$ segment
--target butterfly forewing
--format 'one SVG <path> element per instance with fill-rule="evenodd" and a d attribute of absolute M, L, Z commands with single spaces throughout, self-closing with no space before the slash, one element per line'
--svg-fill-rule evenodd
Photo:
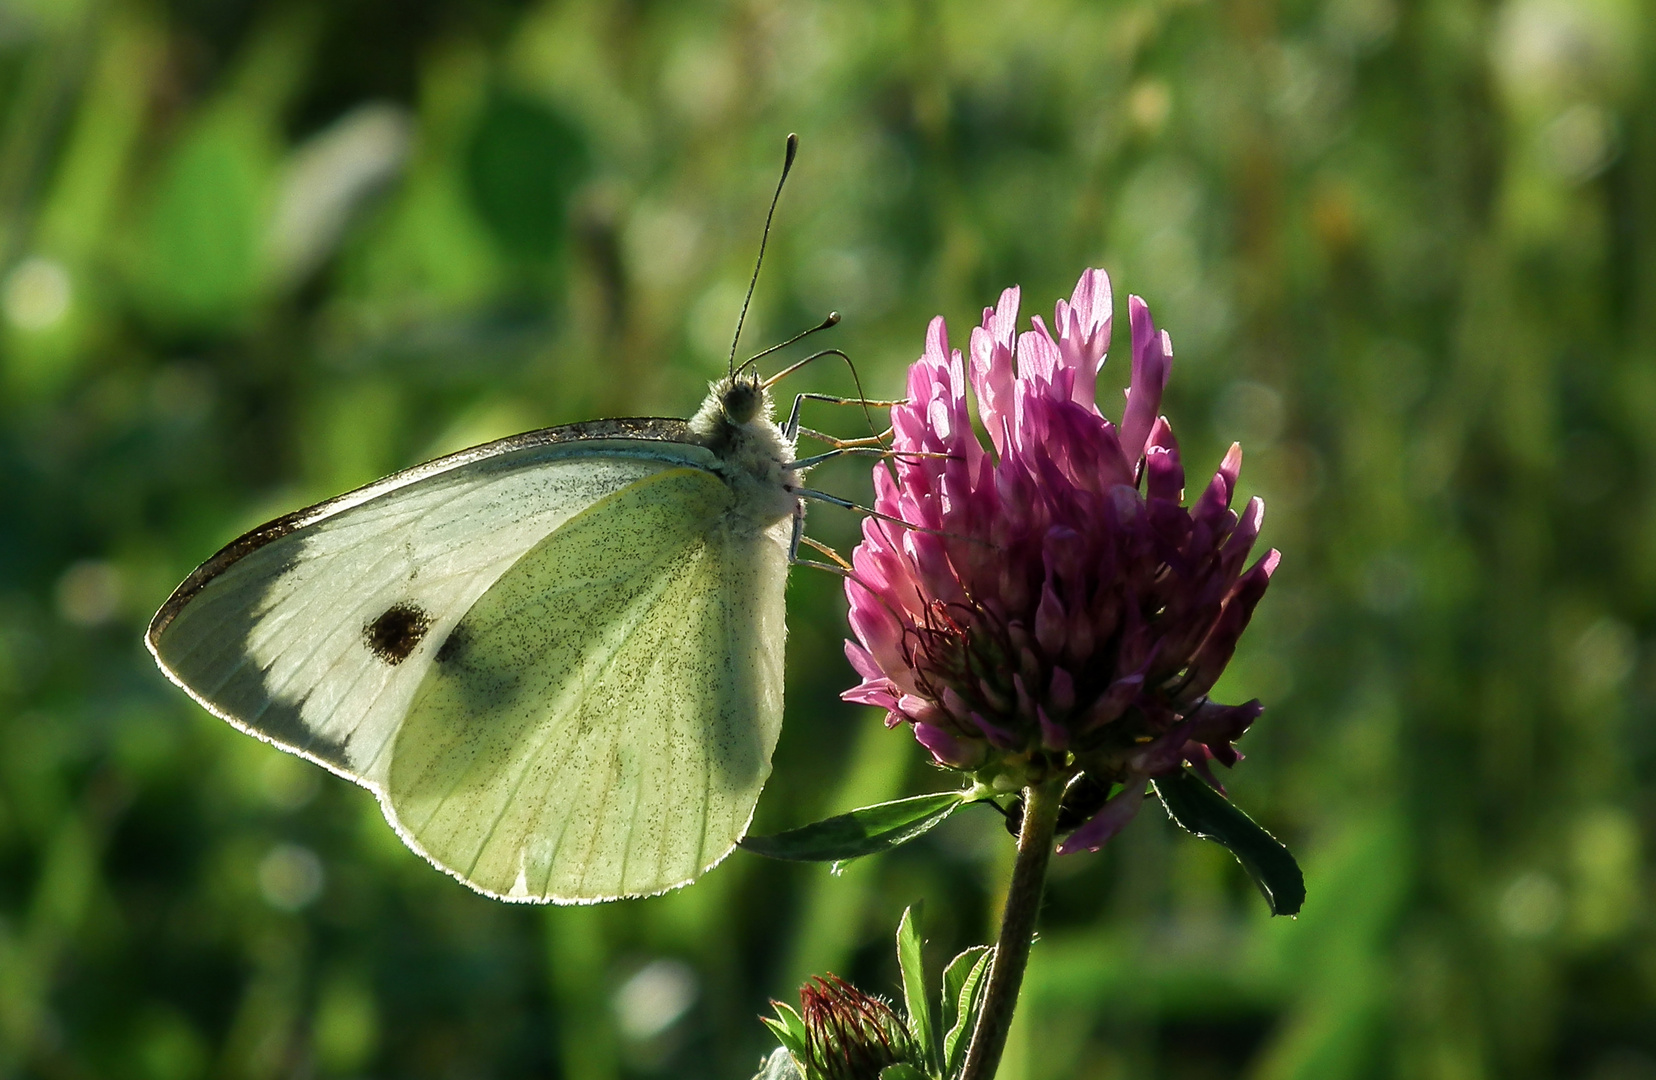
<path fill-rule="evenodd" d="M 389 814 L 416 849 L 475 887 L 510 899 L 590 900 L 655 893 L 688 881 L 723 858 L 744 832 L 766 776 L 781 720 L 786 521 L 758 535 L 730 529 L 731 490 L 719 478 L 698 469 L 674 469 L 639 481 L 590 506 L 524 555 L 465 615 L 438 648 L 395 741 L 385 796 Z"/>
<path fill-rule="evenodd" d="M 193 573 L 155 617 L 147 641 L 166 672 L 213 712 L 255 734 L 374 787 L 383 773 L 388 744 L 433 656 L 435 644 L 513 563 L 559 525 L 606 495 L 667 468 L 708 465 L 712 456 L 699 446 L 659 439 L 594 439 L 577 437 L 585 428 L 544 431 L 440 460 L 268 525 L 235 542 Z"/>

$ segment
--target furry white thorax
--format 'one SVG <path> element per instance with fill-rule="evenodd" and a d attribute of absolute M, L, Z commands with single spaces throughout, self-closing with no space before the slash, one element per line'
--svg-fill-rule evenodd
<path fill-rule="evenodd" d="M 760 532 L 796 512 L 799 502 L 794 490 L 800 479 L 798 471 L 783 467 L 794 458 L 795 446 L 772 420 L 773 404 L 769 393 L 753 375 L 737 374 L 710 384 L 710 393 L 688 424 L 692 431 L 721 461 L 718 471 L 735 495 L 734 526 Z"/>

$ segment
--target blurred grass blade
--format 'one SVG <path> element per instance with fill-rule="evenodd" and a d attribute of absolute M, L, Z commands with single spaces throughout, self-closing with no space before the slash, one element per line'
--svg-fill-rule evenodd
<path fill-rule="evenodd" d="M 1186 830 L 1219 843 L 1232 852 L 1247 871 L 1266 900 L 1273 915 L 1297 915 L 1305 898 L 1303 874 L 1288 849 L 1202 780 L 1187 770 L 1154 780 L 1155 789 L 1169 815 Z"/>
<path fill-rule="evenodd" d="M 747 850 L 766 857 L 795 861 L 840 861 L 889 850 L 917 838 L 945 819 L 968 800 L 969 792 L 959 791 L 939 794 L 924 795 L 866 807 L 770 836 L 747 836 L 740 845 Z"/>
<path fill-rule="evenodd" d="M 851 860 L 843 872 L 837 862 L 828 874 L 811 874 L 799 921 L 778 986 L 799 986 L 814 974 L 847 969 L 858 945 L 862 944 L 866 915 L 876 898 L 878 863 Z M 866 806 L 894 799 L 902 794 L 916 758 L 889 752 L 889 733 L 881 721 L 869 716 L 855 739 L 848 769 L 822 805 Z"/>

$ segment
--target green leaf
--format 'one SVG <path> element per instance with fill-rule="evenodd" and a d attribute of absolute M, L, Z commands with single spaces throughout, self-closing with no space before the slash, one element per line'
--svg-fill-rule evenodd
<path fill-rule="evenodd" d="M 919 923 L 922 906 L 918 905 L 905 909 L 897 933 L 897 954 L 902 977 L 905 1005 L 910 1033 L 924 1060 L 935 1068 L 939 1060 L 937 1034 L 931 1018 L 924 974 L 921 937 Z"/>
<path fill-rule="evenodd" d="M 134 294 L 144 312 L 165 325 L 195 331 L 221 331 L 249 312 L 258 299 L 261 283 L 262 211 L 276 171 L 274 140 L 268 118 L 249 106 L 233 101 L 205 114 L 180 136 L 160 168 L 147 213 L 146 229 L 132 269 Z"/>
<path fill-rule="evenodd" d="M 888 850 L 915 839 L 945 819 L 971 798 L 969 790 L 918 796 L 862 808 L 795 829 L 768 836 L 748 836 L 741 841 L 742 848 L 772 858 L 798 861 L 841 861 Z"/>
<path fill-rule="evenodd" d="M 944 973 L 942 1000 L 943 1005 L 942 1022 L 946 1029 L 942 1049 L 943 1077 L 953 1076 L 962 1064 L 977 1017 L 982 987 L 993 958 L 993 947 L 980 945 L 968 948 L 951 961 Z"/>
<path fill-rule="evenodd" d="M 879 1074 L 879 1080 L 927 1080 L 926 1075 L 919 1069 L 912 1065 L 904 1063 L 899 1063 L 884 1067 Z"/>
<path fill-rule="evenodd" d="M 1186 770 L 1154 781 L 1156 791 L 1170 816 L 1188 831 L 1220 843 L 1233 853 L 1248 873 L 1266 900 L 1273 915 L 1297 915 L 1305 898 L 1303 874 L 1288 849 L 1245 814 L 1193 773 Z"/>
<path fill-rule="evenodd" d="M 519 258 L 544 259 L 556 253 L 564 243 L 569 201 L 588 172 L 590 155 L 582 131 L 543 101 L 510 93 L 494 93 L 490 99 L 471 141 L 466 167 L 473 204 L 502 247 Z"/>
<path fill-rule="evenodd" d="M 941 995 L 940 1030 L 949 1031 L 958 1018 L 960 989 L 979 959 L 990 947 L 984 944 L 966 949 L 949 962 L 944 971 Z"/>

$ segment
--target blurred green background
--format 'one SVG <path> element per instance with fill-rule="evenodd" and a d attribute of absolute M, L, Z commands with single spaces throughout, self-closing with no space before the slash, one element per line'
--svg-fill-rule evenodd
<path fill-rule="evenodd" d="M 0 1078 L 747 1077 L 767 1043 L 755 1016 L 813 972 L 833 970 L 876 992 L 897 990 L 890 940 L 902 906 L 926 898 L 932 964 L 989 935 L 1012 847 L 994 814 L 968 811 L 922 841 L 842 875 L 737 855 L 694 887 L 665 898 L 588 909 L 526 910 L 477 898 L 403 849 L 367 793 L 231 731 L 162 680 L 139 643 L 148 615 L 192 566 L 247 526 L 431 455 L 522 429 L 604 415 L 689 413 L 720 369 L 787 131 L 804 139 L 744 340 L 756 349 L 841 310 L 832 342 L 853 354 L 870 393 L 895 394 L 932 313 L 947 313 L 960 345 L 977 311 L 1013 281 L 1041 312 L 1090 264 L 1147 298 L 1178 350 L 1167 406 L 1197 477 L 1242 440 L 1244 494 L 1262 493 L 1284 565 L 1221 691 L 1268 702 L 1231 793 L 1300 853 L 1311 891 L 1301 919 L 1271 922 L 1232 860 L 1149 810 L 1106 854 L 1059 860 L 1004 1078 L 1656 1079 L 1656 728 L 1656 4 L 1649 0 L 547 0 L 4 0 L 0 19 Z M 788 721 L 756 827 L 770 832 L 872 800 L 948 786 L 908 738 L 835 698 L 849 682 L 838 581 L 803 569 L 791 580 Z M 818 486 L 863 498 L 867 463 L 822 469 Z M 851 515 L 815 507 L 812 533 L 848 549 Z M 847 373 L 824 364 L 787 388 L 850 392 Z M 806 423 L 858 435 L 855 411 L 820 408 Z"/>

